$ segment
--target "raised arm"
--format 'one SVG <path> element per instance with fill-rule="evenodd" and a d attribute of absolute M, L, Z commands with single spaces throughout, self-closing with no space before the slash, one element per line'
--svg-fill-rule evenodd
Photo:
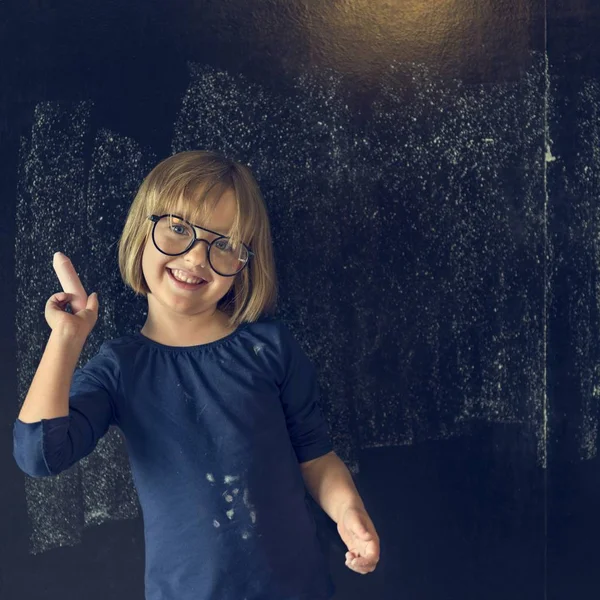
<path fill-rule="evenodd" d="M 13 455 L 19 467 L 30 476 L 43 476 L 56 474 L 93 450 L 98 438 L 105 433 L 114 415 L 111 399 L 114 378 L 109 356 L 96 357 L 79 373 L 76 389 L 73 389 L 73 377 L 82 349 L 98 318 L 98 301 L 96 293 L 88 297 L 70 260 L 60 253 L 56 253 L 53 266 L 65 291 L 51 295 L 46 304 L 45 317 L 52 330 L 43 355 L 13 428 Z M 66 311 L 68 302 L 73 307 L 73 315 Z"/>

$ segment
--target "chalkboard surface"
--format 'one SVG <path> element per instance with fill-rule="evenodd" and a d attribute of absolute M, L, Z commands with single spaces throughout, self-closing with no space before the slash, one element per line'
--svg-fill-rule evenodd
<path fill-rule="evenodd" d="M 344 567 L 344 547 L 332 522 L 314 506 L 340 600 L 588 599 L 600 595 L 598 409 L 600 394 L 599 312 L 600 224 L 600 79 L 600 8 L 589 0 L 485 2 L 276 2 L 24 2 L 0 4 L 0 153 L 2 309 L 0 313 L 3 397 L 0 587 L 1 600 L 143 598 L 143 523 L 121 433 L 112 428 L 91 455 L 57 478 L 32 479 L 20 472 L 12 458 L 12 426 L 50 335 L 43 313 L 46 299 L 60 288 L 51 264 L 57 249 L 71 257 L 87 290 L 99 292 L 100 316 L 81 356 L 80 366 L 96 353 L 102 341 L 140 330 L 148 306 L 123 285 L 117 267 L 117 245 L 129 206 L 144 175 L 162 158 L 185 149 L 216 149 L 251 166 L 261 186 L 271 218 L 281 297 L 278 312 L 318 367 L 321 395 L 337 453 L 348 464 L 382 539 L 381 561 L 374 573 L 362 577 Z"/>

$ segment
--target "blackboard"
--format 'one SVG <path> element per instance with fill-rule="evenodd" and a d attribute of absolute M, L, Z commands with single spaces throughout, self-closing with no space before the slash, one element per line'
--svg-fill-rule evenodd
<path fill-rule="evenodd" d="M 600 8 L 590 0 L 486 2 L 317 3 L 282 1 L 44 3 L 25 1 L 0 4 L 0 109 L 2 309 L 0 313 L 3 396 L 0 592 L 2 599 L 143 598 L 143 536 L 141 515 L 120 433 L 112 429 L 88 458 L 57 478 L 31 479 L 18 470 L 11 453 L 13 424 L 50 334 L 42 312 L 47 297 L 60 290 L 51 266 L 53 252 L 60 249 L 76 263 L 86 288 L 100 292 L 100 318 L 80 358 L 83 366 L 104 340 L 138 330 L 145 320 L 145 303 L 122 285 L 117 267 L 117 244 L 127 209 L 143 176 L 161 159 L 181 149 L 217 149 L 251 166 L 262 188 L 271 218 L 281 295 L 279 313 L 318 367 L 322 398 L 338 454 L 349 466 L 382 539 L 381 561 L 375 573 L 362 577 L 344 568 L 344 549 L 330 520 L 314 506 L 340 599 L 364 598 L 426 600 L 595 598 L 600 592 L 597 541 L 600 534 L 598 432 L 600 382 L 598 277 L 600 262 L 598 191 Z"/>

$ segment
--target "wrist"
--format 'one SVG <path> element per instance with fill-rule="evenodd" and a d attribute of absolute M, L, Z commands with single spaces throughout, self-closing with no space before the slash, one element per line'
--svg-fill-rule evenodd
<path fill-rule="evenodd" d="M 350 509 L 353 509 L 366 512 L 366 510 L 363 502 L 359 495 L 356 495 L 340 503 L 337 510 L 337 518 L 336 522 L 339 523 L 346 511 Z"/>
<path fill-rule="evenodd" d="M 81 334 L 71 331 L 56 328 L 50 331 L 49 342 L 66 346 L 67 347 L 74 347 L 80 350 L 84 347 L 87 340 L 87 336 L 82 336 Z"/>

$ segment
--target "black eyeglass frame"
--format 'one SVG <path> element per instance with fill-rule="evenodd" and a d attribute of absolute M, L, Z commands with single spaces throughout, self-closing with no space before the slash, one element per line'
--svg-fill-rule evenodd
<path fill-rule="evenodd" d="M 148 219 L 154 223 L 152 230 L 152 239 L 155 246 L 158 251 L 168 256 L 178 256 L 186 253 L 193 247 L 196 242 L 205 242 L 208 246 L 207 256 L 211 267 L 216 273 L 224 277 L 234 277 L 243 271 L 249 263 L 251 257 L 256 255 L 245 243 L 241 242 L 248 252 L 248 258 L 240 270 L 232 274 L 223 274 L 215 269 L 210 258 L 210 249 L 215 242 L 221 239 L 229 239 L 229 237 L 205 228 L 193 224 L 178 215 L 168 213 L 159 216 L 154 214 L 148 216 Z M 160 249 L 155 240 L 155 235 L 156 225 L 162 218 L 167 216 L 174 217 L 188 224 L 191 228 L 194 234 L 194 238 L 190 245 L 182 252 L 174 254 L 170 254 L 165 252 Z M 196 237 L 196 228 L 213 234 L 219 236 L 211 242 L 205 239 Z"/>

